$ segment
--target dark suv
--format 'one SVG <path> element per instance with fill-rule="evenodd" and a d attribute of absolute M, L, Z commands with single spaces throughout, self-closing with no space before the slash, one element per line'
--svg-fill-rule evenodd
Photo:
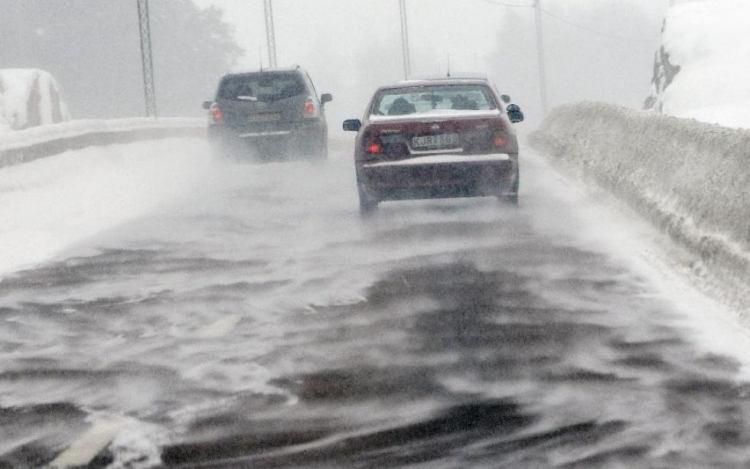
<path fill-rule="evenodd" d="M 298 66 L 290 69 L 276 69 L 226 75 L 221 79 L 214 102 L 203 102 L 204 109 L 209 110 L 208 136 L 213 151 L 222 155 L 238 158 L 246 157 L 269 160 L 303 157 L 322 159 L 327 158 L 327 127 L 323 105 L 333 99 L 330 94 L 317 95 L 311 79 L 305 70 Z"/>

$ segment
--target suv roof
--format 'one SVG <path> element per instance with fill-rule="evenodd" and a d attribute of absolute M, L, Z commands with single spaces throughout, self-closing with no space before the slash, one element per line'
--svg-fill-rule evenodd
<path fill-rule="evenodd" d="M 230 72 L 225 74 L 224 76 L 247 75 L 251 74 L 264 73 L 292 72 L 298 71 L 304 74 L 305 70 L 301 66 L 297 65 L 289 67 L 263 68 L 258 69 L 246 70 L 239 70 Z"/>

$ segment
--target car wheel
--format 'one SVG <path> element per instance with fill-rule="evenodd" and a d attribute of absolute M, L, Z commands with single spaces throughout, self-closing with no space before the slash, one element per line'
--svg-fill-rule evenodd
<path fill-rule="evenodd" d="M 218 145 L 214 143 L 212 143 L 209 147 L 209 151 L 212 158 L 216 160 L 225 159 L 226 155 L 223 149 Z"/>
<path fill-rule="evenodd" d="M 518 193 L 510 195 L 506 195 L 502 197 L 502 201 L 507 204 L 515 206 L 518 206 Z"/>
<path fill-rule="evenodd" d="M 313 155 L 314 159 L 319 160 L 326 160 L 328 157 L 328 147 L 327 134 L 323 133 L 313 151 Z"/>
<path fill-rule="evenodd" d="M 520 184 L 520 173 L 517 166 L 516 168 L 515 181 L 509 191 L 499 196 L 498 199 L 503 202 L 512 205 L 517 206 L 519 199 L 518 195 Z"/>
<path fill-rule="evenodd" d="M 235 159 L 232 150 L 232 148 L 223 141 L 218 139 L 212 139 L 209 143 L 210 153 L 212 157 L 217 160 L 226 160 Z"/>
<path fill-rule="evenodd" d="M 361 215 L 369 215 L 375 212 L 378 208 L 378 201 L 372 197 L 368 196 L 362 184 L 358 184 L 359 206 Z"/>

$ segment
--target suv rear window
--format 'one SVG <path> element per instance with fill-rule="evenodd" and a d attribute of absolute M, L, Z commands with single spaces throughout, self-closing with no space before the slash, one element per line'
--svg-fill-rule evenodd
<path fill-rule="evenodd" d="M 306 90 L 303 80 L 296 74 L 283 73 L 262 73 L 264 74 L 241 75 L 229 76 L 222 81 L 218 94 L 219 99 L 230 100 L 244 100 L 270 102 L 305 94 Z"/>

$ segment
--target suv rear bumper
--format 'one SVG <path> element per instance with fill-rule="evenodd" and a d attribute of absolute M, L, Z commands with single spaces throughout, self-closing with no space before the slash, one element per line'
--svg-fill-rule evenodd
<path fill-rule="evenodd" d="M 327 146 L 327 125 L 321 120 L 311 120 L 281 124 L 273 127 L 266 126 L 260 127 L 252 126 L 235 126 L 220 124 L 209 125 L 208 130 L 209 141 L 213 148 L 224 153 L 230 153 L 234 156 L 254 156 L 266 158 L 271 158 L 279 156 L 293 156 L 301 154 L 321 151 L 321 147 Z"/>
<path fill-rule="evenodd" d="M 212 139 L 225 139 L 229 138 L 248 139 L 278 138 L 311 135 L 318 135 L 326 130 L 326 125 L 322 120 L 314 119 L 305 120 L 258 126 L 248 125 L 212 124 L 208 125 L 208 136 Z"/>

